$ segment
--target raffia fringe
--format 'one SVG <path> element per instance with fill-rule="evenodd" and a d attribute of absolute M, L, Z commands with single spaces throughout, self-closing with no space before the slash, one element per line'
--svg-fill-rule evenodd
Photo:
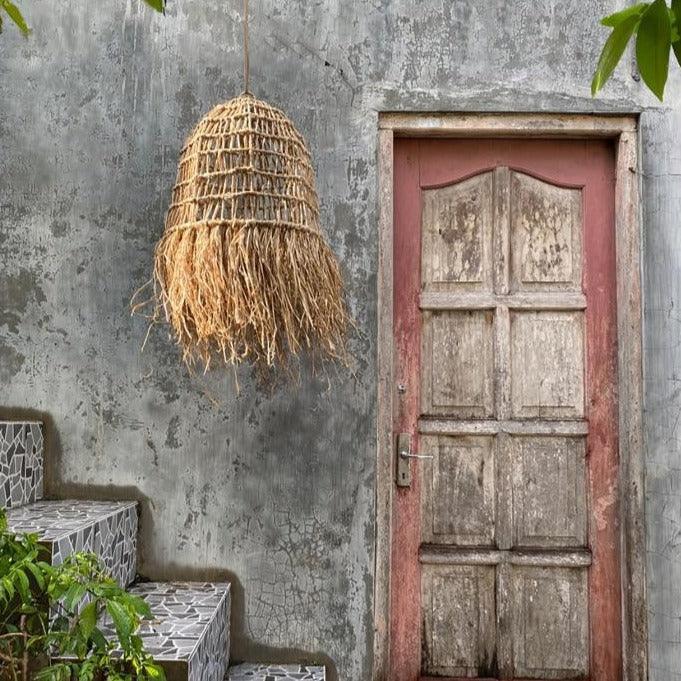
<path fill-rule="evenodd" d="M 286 364 L 289 355 L 316 348 L 335 358 L 344 358 L 344 341 L 348 320 L 343 300 L 342 279 L 335 259 L 319 234 L 252 227 L 221 227 L 189 229 L 164 235 L 157 247 L 155 262 L 157 297 L 183 351 L 183 359 L 190 364 L 199 359 L 207 366 L 216 353 L 226 362 L 235 364 L 245 361 L 271 366 L 276 362 Z"/>
<path fill-rule="evenodd" d="M 249 361 L 262 366 L 286 365 L 289 357 L 304 350 L 344 359 L 345 338 L 349 322 L 339 267 L 319 228 L 319 209 L 312 166 L 305 142 L 282 112 L 246 93 L 215 108 L 201 120 L 183 148 L 164 233 L 156 248 L 154 274 L 155 318 L 166 317 L 189 365 L 200 359 L 207 367 L 214 355 L 231 364 Z"/>

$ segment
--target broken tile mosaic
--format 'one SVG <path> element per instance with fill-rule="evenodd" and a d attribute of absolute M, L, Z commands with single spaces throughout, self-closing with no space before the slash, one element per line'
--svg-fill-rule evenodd
<path fill-rule="evenodd" d="M 139 583 L 129 589 L 130 593 L 142 597 L 149 605 L 155 619 L 144 623 L 139 632 L 147 650 L 159 664 L 169 665 L 180 663 L 187 667 L 187 681 L 224 681 L 229 655 L 229 624 L 230 584 L 194 583 Z M 113 637 L 114 632 L 110 623 L 103 627 L 104 634 Z"/>
<path fill-rule="evenodd" d="M 233 666 L 229 670 L 226 681 L 299 681 L 303 680 L 314 681 L 325 681 L 325 666 L 258 664 L 246 663 Z"/>
<path fill-rule="evenodd" d="M 108 573 L 122 586 L 126 586 L 134 581 L 136 570 L 136 550 L 138 521 L 136 502 L 120 502 L 68 500 L 64 501 L 41 501 L 25 506 L 9 509 L 7 516 L 9 529 L 16 533 L 36 533 L 41 542 L 50 548 L 52 565 L 60 565 L 67 556 L 80 551 L 92 552 L 99 556 Z"/>
<path fill-rule="evenodd" d="M 44 442 L 41 422 L 14 422 L 0 421 L 0 508 L 12 508 L 27 504 L 41 499 L 43 494 L 43 456 Z"/>

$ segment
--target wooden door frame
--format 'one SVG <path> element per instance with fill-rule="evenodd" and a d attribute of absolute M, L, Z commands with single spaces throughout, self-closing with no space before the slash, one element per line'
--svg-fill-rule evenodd
<path fill-rule="evenodd" d="M 648 677 L 647 650 L 647 611 L 645 574 L 644 459 L 642 425 L 643 384 L 642 349 L 640 163 L 638 117 L 633 115 L 550 114 L 388 113 L 378 115 L 378 218 L 379 240 L 378 269 L 378 387 L 374 620 L 374 658 L 373 681 L 389 681 L 390 631 L 390 577 L 392 502 L 394 483 L 393 403 L 396 389 L 393 370 L 393 179 L 394 141 L 396 137 L 430 137 L 611 138 L 616 146 L 615 225 L 616 231 L 619 421 L 622 600 L 622 640 L 624 681 L 646 681 Z"/>

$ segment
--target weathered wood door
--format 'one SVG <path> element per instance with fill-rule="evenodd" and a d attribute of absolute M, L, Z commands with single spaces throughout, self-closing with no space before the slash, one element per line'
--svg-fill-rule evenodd
<path fill-rule="evenodd" d="M 614 153 L 608 142 L 576 140 L 400 140 L 395 143 L 394 327 L 396 394 L 394 433 L 402 451 L 433 458 L 403 458 L 396 470 L 393 512 L 391 582 L 391 681 L 415 681 L 422 678 L 565 679 L 616 681 L 621 678 L 621 635 L 619 549 L 614 204 Z"/>

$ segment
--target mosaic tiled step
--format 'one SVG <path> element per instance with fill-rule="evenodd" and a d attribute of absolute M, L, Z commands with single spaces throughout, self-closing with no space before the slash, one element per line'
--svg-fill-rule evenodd
<path fill-rule="evenodd" d="M 226 681 L 287 681 L 291 680 L 326 681 L 325 666 L 258 664 L 246 663 L 230 667 Z"/>
<path fill-rule="evenodd" d="M 100 557 L 109 574 L 122 586 L 127 586 L 134 580 L 136 571 L 136 547 L 138 522 L 136 502 L 120 502 L 68 500 L 64 501 L 41 501 L 25 506 L 10 509 L 7 514 L 9 529 L 15 533 L 35 533 L 51 552 L 51 563 L 58 566 L 70 554 L 81 551 L 92 552 Z"/>
<path fill-rule="evenodd" d="M 224 681 L 229 659 L 229 631 L 230 585 L 221 583 L 152 583 L 139 583 L 131 587 L 129 592 L 143 598 L 149 605 L 155 619 L 144 623 L 139 632 L 146 649 L 163 668 L 169 681 Z M 113 629 L 105 629 L 105 634 L 114 637 Z"/>
<path fill-rule="evenodd" d="M 0 421 L 0 508 L 18 507 L 41 499 L 43 494 L 43 441 L 42 424 L 38 422 L 14 422 Z"/>

